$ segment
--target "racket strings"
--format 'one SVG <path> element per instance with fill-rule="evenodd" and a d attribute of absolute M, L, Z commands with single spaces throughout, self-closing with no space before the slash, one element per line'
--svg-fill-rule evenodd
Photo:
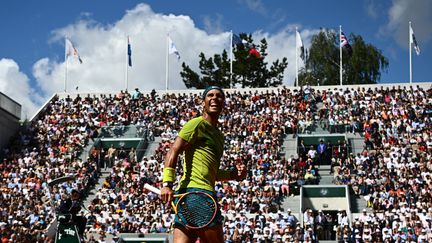
<path fill-rule="evenodd" d="M 180 199 L 177 207 L 179 216 L 186 222 L 186 224 L 192 227 L 203 227 L 210 223 L 213 219 L 215 215 L 217 208 L 215 203 L 213 199 L 208 196 L 204 194 L 198 193 L 191 193 L 187 195 Z"/>

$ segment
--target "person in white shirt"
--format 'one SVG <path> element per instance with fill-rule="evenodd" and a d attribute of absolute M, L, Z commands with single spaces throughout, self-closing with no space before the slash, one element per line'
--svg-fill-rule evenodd
<path fill-rule="evenodd" d="M 367 214 L 367 210 L 365 209 L 363 209 L 363 213 L 359 218 L 359 220 L 363 223 L 370 221 L 371 221 L 371 219 L 369 215 Z"/>
<path fill-rule="evenodd" d="M 338 224 L 341 225 L 349 225 L 349 219 L 345 210 L 339 210 L 338 217 Z"/>
<path fill-rule="evenodd" d="M 317 154 L 317 152 L 314 147 L 315 146 L 311 145 L 309 150 L 308 153 L 308 157 L 312 159 L 314 161 Z"/>
<path fill-rule="evenodd" d="M 319 210 L 317 215 L 315 217 L 315 224 L 318 225 L 322 225 L 326 222 L 326 218 L 322 210 Z"/>
<path fill-rule="evenodd" d="M 309 210 L 306 210 L 304 214 L 304 218 L 303 220 L 305 225 L 308 224 L 312 226 L 314 225 L 314 218 L 312 209 L 307 209 Z"/>

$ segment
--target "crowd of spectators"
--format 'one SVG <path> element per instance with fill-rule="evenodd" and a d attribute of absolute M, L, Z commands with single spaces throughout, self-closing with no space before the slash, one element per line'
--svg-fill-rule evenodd
<path fill-rule="evenodd" d="M 313 164 L 302 163 L 298 164 L 295 158 L 286 159 L 283 155 L 282 145 L 285 134 L 295 134 L 296 130 L 297 118 L 311 106 L 311 102 L 305 102 L 301 92 L 284 89 L 262 92 L 256 91 L 247 93 L 235 92 L 226 94 L 226 111 L 221 118 L 221 125 L 225 135 L 225 153 L 221 161 L 222 167 L 229 168 L 234 167 L 236 163 L 247 163 L 250 169 L 248 179 L 241 182 L 234 182 L 218 183 L 216 187 L 217 193 L 223 212 L 228 215 L 261 213 L 265 214 L 282 212 L 280 205 L 284 197 L 292 194 L 299 180 L 304 180 L 308 170 L 314 169 Z M 130 158 L 117 157 L 114 162 L 113 170 L 89 207 L 90 211 L 99 212 L 95 222 L 104 222 L 108 219 L 108 223 L 96 223 L 89 227 L 89 232 L 103 231 L 107 226 L 111 226 L 108 231 L 112 233 L 121 232 L 167 232 L 172 222 L 164 222 L 165 217 L 157 217 L 161 222 L 149 220 L 155 217 L 153 216 L 172 213 L 170 208 L 165 208 L 156 195 L 151 194 L 150 199 L 141 186 L 145 183 L 151 183 L 158 188 L 161 184 L 161 175 L 164 157 L 180 128 L 190 119 L 200 114 L 201 107 L 198 96 L 181 94 L 168 96 L 154 103 L 148 102 L 147 105 L 153 109 L 149 113 L 158 112 L 158 120 L 154 122 L 155 134 L 161 137 L 162 141 L 153 155 L 149 158 L 145 157 L 140 161 L 135 161 Z M 122 223 L 116 219 L 123 218 L 124 211 L 136 217 L 130 221 L 126 220 Z M 180 170 L 177 175 L 182 175 Z"/>
<path fill-rule="evenodd" d="M 225 151 L 220 165 L 225 169 L 234 167 L 236 163 L 246 163 L 250 172 L 246 180 L 217 183 L 215 189 L 225 217 L 224 229 L 227 242 L 274 242 L 299 241 L 312 242 L 329 230 L 334 238 L 343 241 L 384 241 L 402 239 L 426 242 L 431 234 L 430 162 L 432 141 L 430 123 L 431 92 L 420 88 L 394 88 L 317 90 L 292 90 L 285 88 L 271 90 L 235 91 L 226 93 L 226 110 L 219 120 L 225 136 Z M 45 228 L 52 221 L 56 204 L 74 189 L 80 190 L 84 196 L 91 190 L 95 190 L 95 198 L 88 207 L 86 232 L 100 234 L 169 232 L 173 220 L 169 206 L 164 205 L 157 195 L 144 191 L 143 184 L 150 183 L 158 187 L 161 183 L 164 157 L 180 128 L 189 120 L 202 112 L 199 94 L 172 94 L 159 96 L 156 92 L 145 95 L 136 90 L 131 94 L 123 91 L 115 95 L 108 95 L 53 99 L 37 120 L 30 122 L 2 153 L 0 188 L 2 192 L 0 226 L 3 242 L 45 241 Z M 331 158 L 336 184 L 349 184 L 353 195 L 366 198 L 374 213 L 352 222 L 341 211 L 337 218 L 314 211 L 310 217 L 306 211 L 304 218 L 312 218 L 308 221 L 300 222 L 287 210 L 281 209 L 281 201 L 297 192 L 298 187 L 307 183 L 317 183 L 319 178 L 318 162 Z M 313 120 L 334 131 L 334 125 L 342 125 L 347 132 L 361 133 L 365 140 L 365 149 L 357 155 L 349 154 L 344 143 L 339 144 L 337 156 L 319 155 L 317 146 L 288 158 L 284 156 L 283 139 L 288 134 L 296 136 L 298 130 L 306 131 Z M 92 140 L 107 131 L 105 127 L 115 127 L 115 135 L 120 136 L 125 127 L 134 125 L 147 137 L 161 136 L 162 141 L 152 155 L 138 160 L 135 150 L 120 154 L 116 149 L 104 151 L 95 149 L 86 160 L 81 160 L 80 151 Z M 102 187 L 93 188 L 101 165 L 112 168 Z M 78 179 L 50 187 L 46 184 L 53 179 L 73 174 Z"/>
<path fill-rule="evenodd" d="M 432 153 L 431 126 L 431 112 L 432 90 L 425 90 L 419 87 L 394 87 L 392 88 L 376 88 L 342 89 L 325 92 L 323 96 L 324 107 L 321 113 L 324 119 L 334 118 L 335 124 L 343 124 L 349 132 L 361 132 L 365 140 L 365 145 L 363 151 L 348 156 L 335 162 L 335 183 L 349 185 L 352 190 L 352 195 L 366 199 L 368 207 L 372 208 L 372 213 L 363 212 L 362 217 L 351 222 L 352 227 L 341 231 L 339 238 L 346 237 L 351 240 L 361 239 L 365 241 L 377 240 L 387 242 L 428 242 L 431 238 L 432 203 L 431 192 L 431 157 Z"/>

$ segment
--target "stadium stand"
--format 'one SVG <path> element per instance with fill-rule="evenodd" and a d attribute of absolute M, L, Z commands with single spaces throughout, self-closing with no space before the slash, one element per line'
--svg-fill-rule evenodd
<path fill-rule="evenodd" d="M 221 163 L 224 168 L 231 168 L 237 163 L 247 163 L 249 170 L 248 178 L 240 182 L 217 183 L 216 189 L 226 219 L 224 225 L 226 242 L 315 242 L 321 239 L 343 241 L 383 242 L 404 241 L 428 242 L 432 237 L 431 226 L 432 212 L 430 163 L 432 148 L 431 125 L 431 83 L 414 85 L 349 86 L 227 90 L 226 111 L 220 120 L 225 136 L 225 153 Z M 49 101 L 34 119 L 22 128 L 16 139 L 3 150 L 0 187 L 2 191 L 0 226 L 3 242 L 47 242 L 46 227 L 54 220 L 55 210 L 61 200 L 67 198 L 73 189 L 79 190 L 83 197 L 92 196 L 86 208 L 87 227 L 87 242 L 98 242 L 123 233 L 168 233 L 173 219 L 170 207 L 163 204 L 157 196 L 143 191 L 143 183 L 150 183 L 157 187 L 161 184 L 164 156 L 180 128 L 188 120 L 200 114 L 199 91 L 131 93 L 122 91 L 117 94 L 58 94 Z M 348 185 L 352 196 L 364 200 L 367 207 L 364 212 L 351 214 L 344 209 L 330 214 L 311 208 L 291 212 L 286 203 L 297 198 L 301 186 L 323 183 L 320 164 L 328 160 L 334 185 Z M 326 156 L 317 155 L 317 144 L 306 150 L 287 153 L 288 139 L 296 147 L 301 134 L 322 136 L 324 132 L 334 134 L 356 134 L 365 141 L 362 148 L 351 149 L 345 141 L 329 143 L 330 153 Z M 81 154 L 89 144 L 96 144 L 108 132 L 121 141 L 127 129 L 137 130 L 137 136 L 146 140 L 155 151 L 146 151 L 141 159 L 137 152 L 124 147 L 108 148 L 94 145 L 87 156 Z M 62 183 L 52 187 L 47 184 L 55 178 L 76 175 L 76 180 Z"/>

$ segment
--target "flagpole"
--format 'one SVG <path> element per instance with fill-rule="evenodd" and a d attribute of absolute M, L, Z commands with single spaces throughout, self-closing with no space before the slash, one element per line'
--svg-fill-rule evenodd
<path fill-rule="evenodd" d="M 166 49 L 167 47 L 166 52 L 166 91 L 168 91 L 169 72 L 169 33 L 167 33 L 166 42 Z"/>
<path fill-rule="evenodd" d="M 127 49 L 126 61 L 126 65 L 125 80 L 125 91 L 129 90 L 128 89 L 128 72 L 129 58 L 128 49 Z M 129 47 L 129 36 L 127 36 L 127 48 L 130 48 Z"/>
<path fill-rule="evenodd" d="M 67 42 L 66 44 L 67 40 L 67 36 L 65 36 L 65 73 L 64 86 L 64 90 L 65 94 L 67 90 Z"/>
<path fill-rule="evenodd" d="M 411 32 L 412 28 L 411 25 L 411 21 L 409 21 L 409 60 L 410 72 L 409 76 L 410 74 L 410 85 L 412 82 L 412 78 L 413 74 L 412 69 L 412 40 L 413 36 L 412 38 L 413 33 Z"/>
<path fill-rule="evenodd" d="M 230 88 L 231 88 L 233 72 L 233 33 L 231 29 L 230 34 L 231 34 L 230 43 L 230 85 L 229 83 Z"/>
<path fill-rule="evenodd" d="M 297 26 L 295 27 L 296 33 L 295 31 L 296 39 L 295 37 L 296 42 L 295 55 L 295 60 L 296 74 L 296 78 L 294 86 L 297 86 L 297 88 L 299 84 L 298 79 L 298 50 L 297 41 L 298 43 L 297 38 L 298 38 L 297 35 L 298 30 Z"/>
<path fill-rule="evenodd" d="M 340 26 L 339 31 L 339 47 L 340 51 L 339 49 L 340 55 L 340 83 L 341 87 L 343 82 L 342 81 L 343 76 L 342 75 L 343 70 L 342 67 L 342 52 L 341 39 L 342 29 L 340 24 L 339 28 Z"/>

